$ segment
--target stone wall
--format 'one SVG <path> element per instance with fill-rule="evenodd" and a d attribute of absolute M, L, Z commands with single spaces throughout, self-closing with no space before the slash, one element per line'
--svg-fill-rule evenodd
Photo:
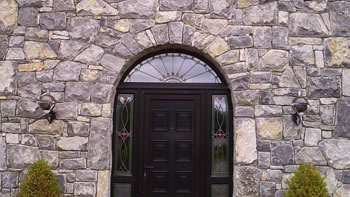
<path fill-rule="evenodd" d="M 327 176 L 328 189 L 333 197 L 350 196 L 350 37 L 350 4 L 349 0 L 335 1 L 320 0 L 314 1 L 292 0 L 276 1 L 254 0 L 49 0 L 0 0 L 0 196 L 15 196 L 19 181 L 28 165 L 39 158 L 47 160 L 53 167 L 66 196 L 109 196 L 109 181 L 111 166 L 111 133 L 113 104 L 115 89 L 123 73 L 139 56 L 162 45 L 170 47 L 189 47 L 210 58 L 226 78 L 232 92 L 234 107 L 235 148 L 234 153 L 234 193 L 235 197 L 258 196 L 273 196 L 280 197 L 285 186 L 284 181 L 301 162 L 311 163 L 317 166 L 322 175 Z M 56 109 L 58 119 L 51 124 L 39 118 L 43 113 L 35 102 L 44 91 L 50 91 L 58 102 Z M 305 114 L 303 124 L 297 127 L 290 118 L 293 111 L 290 104 L 299 93 L 310 102 L 310 110 Z"/>

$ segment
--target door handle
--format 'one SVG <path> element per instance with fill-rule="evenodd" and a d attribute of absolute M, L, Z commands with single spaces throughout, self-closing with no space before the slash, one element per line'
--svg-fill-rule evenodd
<path fill-rule="evenodd" d="M 146 179 L 148 172 L 149 171 L 147 170 L 154 169 L 154 166 L 149 166 L 151 165 L 144 164 L 144 170 L 145 168 L 144 172 L 144 176 Z"/>

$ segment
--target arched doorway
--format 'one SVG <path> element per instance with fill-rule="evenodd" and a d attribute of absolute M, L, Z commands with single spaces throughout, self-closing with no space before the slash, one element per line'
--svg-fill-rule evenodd
<path fill-rule="evenodd" d="M 230 98 L 230 92 L 223 78 L 218 75 L 214 67 L 210 66 L 210 62 L 194 53 L 176 50 L 168 50 L 150 54 L 135 63 L 123 78 L 117 89 L 114 114 L 113 145 L 112 196 L 117 197 L 222 197 L 232 196 L 233 180 L 232 153 L 233 147 L 232 136 L 232 106 Z"/>

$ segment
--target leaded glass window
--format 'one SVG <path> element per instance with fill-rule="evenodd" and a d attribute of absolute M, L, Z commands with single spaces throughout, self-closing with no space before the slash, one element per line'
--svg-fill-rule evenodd
<path fill-rule="evenodd" d="M 169 83 L 221 83 L 221 81 L 216 73 L 212 69 L 208 64 L 197 58 L 186 54 L 178 53 L 165 53 L 156 55 L 143 61 L 136 66 L 131 71 L 127 76 L 123 82 L 146 82 Z"/>
<path fill-rule="evenodd" d="M 133 126 L 133 116 L 134 98 L 132 94 L 120 94 L 117 99 L 116 108 L 116 119 L 115 123 L 116 123 L 114 135 L 115 139 L 114 153 L 116 158 L 115 163 L 114 170 L 120 175 L 124 175 L 131 174 L 132 166 L 132 148 Z"/>
<path fill-rule="evenodd" d="M 226 95 L 212 95 L 212 130 L 211 134 L 212 138 L 212 142 L 211 146 L 212 152 L 211 166 L 212 176 L 217 177 L 229 176 L 229 121 L 228 104 Z"/>

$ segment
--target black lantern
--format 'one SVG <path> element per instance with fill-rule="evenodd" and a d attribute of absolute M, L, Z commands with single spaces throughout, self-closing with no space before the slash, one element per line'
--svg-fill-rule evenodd
<path fill-rule="evenodd" d="M 47 93 L 42 94 L 39 101 L 38 100 L 39 107 L 43 110 L 45 114 L 42 117 L 47 119 L 50 125 L 56 118 L 56 114 L 53 110 L 54 106 L 55 108 L 56 102 L 53 96 L 48 93 L 50 92 L 45 92 Z"/>
<path fill-rule="evenodd" d="M 292 104 L 291 105 L 293 109 L 295 112 L 292 117 L 293 117 L 293 120 L 297 126 L 298 125 L 301 123 L 304 112 L 306 112 L 309 107 L 309 105 L 305 98 L 299 97 L 298 97 L 294 99 Z"/>

